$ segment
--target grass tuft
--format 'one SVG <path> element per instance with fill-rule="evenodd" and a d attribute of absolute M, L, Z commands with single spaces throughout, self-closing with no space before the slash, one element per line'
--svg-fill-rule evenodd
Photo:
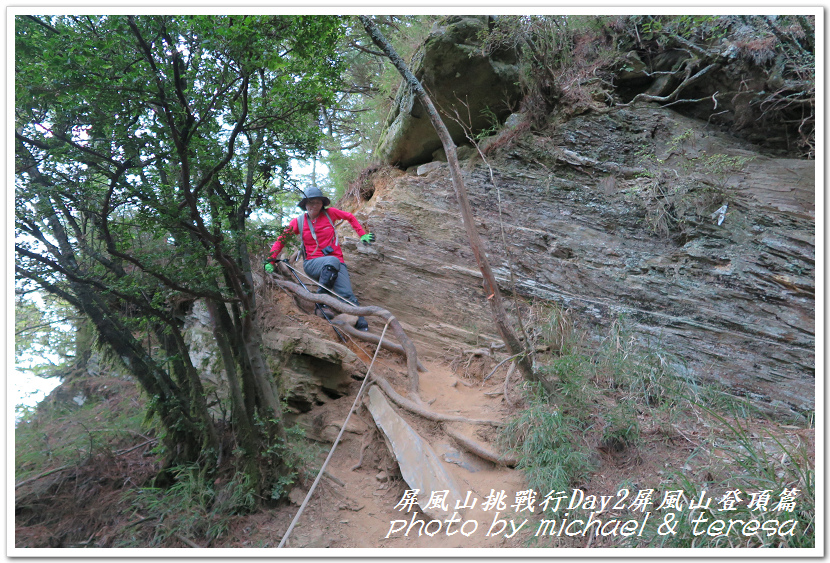
<path fill-rule="evenodd" d="M 531 388 L 527 394 L 528 407 L 507 425 L 502 436 L 503 444 L 519 458 L 518 467 L 526 472 L 529 486 L 535 490 L 564 489 L 587 477 L 594 468 L 589 453 L 577 443 L 585 430 L 583 422 L 575 416 L 567 414 L 553 405 L 548 404 L 539 388 Z"/>
<path fill-rule="evenodd" d="M 745 399 L 729 394 L 724 387 L 696 382 L 678 359 L 648 342 L 640 342 L 627 327 L 625 319 L 616 320 L 604 337 L 592 340 L 577 331 L 561 310 L 554 308 L 547 323 L 542 323 L 537 348 L 552 351 L 548 356 L 537 356 L 537 369 L 555 384 L 556 394 L 548 398 L 539 387 L 525 385 L 525 407 L 503 428 L 502 444 L 516 456 L 529 484 L 538 494 L 580 488 L 593 494 L 615 492 L 591 490 L 603 486 L 603 469 L 624 469 L 631 474 L 616 490 L 628 489 L 633 496 L 648 493 L 654 502 L 650 507 L 653 513 L 637 536 L 617 539 L 593 538 L 604 547 L 659 547 L 686 548 L 775 547 L 794 548 L 815 547 L 815 475 L 811 428 L 801 429 L 764 418 L 762 411 Z M 625 506 L 614 518 L 643 520 L 643 513 Z M 678 506 L 660 506 L 665 495 L 683 493 Z M 665 517 L 676 519 L 675 533 L 660 533 Z M 632 469 L 646 458 L 657 468 L 654 472 Z M 649 450 L 658 445 L 672 459 L 657 459 Z M 558 537 L 532 543 L 541 547 L 549 543 L 576 540 Z M 693 510 L 689 501 L 704 503 Z M 789 494 L 793 504 L 784 502 Z"/>

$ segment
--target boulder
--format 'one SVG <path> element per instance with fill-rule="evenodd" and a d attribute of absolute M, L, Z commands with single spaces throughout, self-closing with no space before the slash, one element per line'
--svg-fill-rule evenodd
<path fill-rule="evenodd" d="M 343 345 L 325 339 L 314 331 L 305 327 L 284 327 L 279 330 L 263 333 L 263 343 L 270 352 L 269 356 L 274 357 L 280 364 L 286 399 L 289 405 L 298 411 L 303 412 L 310 410 L 313 406 L 344 395 L 353 381 L 352 376 L 361 375 L 361 366 L 356 355 Z"/>
<path fill-rule="evenodd" d="M 229 398 L 229 389 L 223 363 L 213 335 L 210 315 L 207 306 L 203 300 L 196 300 L 185 318 L 183 330 L 183 335 L 190 354 L 191 361 L 199 374 L 208 396 L 217 397 L 223 402 Z M 217 417 L 221 416 L 221 408 L 215 404 L 210 409 L 212 414 Z"/>
<path fill-rule="evenodd" d="M 463 128 L 453 119 L 456 110 L 465 119 L 474 134 L 492 128 L 502 122 L 511 112 L 511 108 L 519 96 L 517 59 L 514 50 L 501 50 L 488 55 L 483 54 L 479 33 L 487 30 L 490 23 L 489 16 L 452 16 L 435 25 L 424 44 L 412 60 L 411 69 L 430 95 L 456 145 L 468 143 Z M 403 168 L 431 161 L 433 153 L 443 147 L 427 114 L 409 87 L 403 83 L 398 92 L 376 154 L 383 162 Z"/>
<path fill-rule="evenodd" d="M 280 371 L 289 407 L 298 412 L 306 412 L 316 405 L 346 394 L 354 376 L 362 375 L 362 365 L 355 354 L 344 346 L 326 339 L 319 332 L 304 326 L 287 326 L 263 334 L 263 342 L 274 362 L 275 371 Z M 211 321 L 206 305 L 199 299 L 194 304 L 184 322 L 184 336 L 190 350 L 191 360 L 199 373 L 208 395 L 226 401 L 229 395 L 227 379 L 211 328 Z M 213 414 L 218 417 L 222 414 L 219 405 L 213 407 Z"/>

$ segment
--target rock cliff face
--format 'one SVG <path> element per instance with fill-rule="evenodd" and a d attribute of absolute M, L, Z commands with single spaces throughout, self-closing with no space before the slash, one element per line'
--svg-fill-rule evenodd
<path fill-rule="evenodd" d="M 294 413 L 306 412 L 316 405 L 341 396 L 347 393 L 354 376 L 361 374 L 362 365 L 354 354 L 348 348 L 330 340 L 323 334 L 311 327 L 297 325 L 287 318 L 280 318 L 278 331 L 270 328 L 263 334 L 263 345 L 274 369 L 283 385 L 283 396 L 287 407 Z M 230 392 L 226 375 L 212 334 L 210 315 L 203 301 L 195 301 L 185 324 L 185 337 L 191 349 L 191 360 L 199 371 L 208 396 L 226 403 Z M 217 417 L 224 415 L 219 410 L 219 401 L 211 401 Z"/>
<path fill-rule="evenodd" d="M 734 393 L 793 410 L 814 409 L 814 278 L 815 173 L 813 161 L 771 158 L 755 152 L 752 147 L 669 110 L 644 105 L 577 117 L 547 133 L 523 134 L 499 141 L 502 147 L 492 156 L 462 163 L 479 230 L 503 291 L 527 303 L 557 303 L 584 321 L 607 326 L 622 314 L 641 341 L 674 354 L 682 371 L 697 379 L 725 383 Z M 347 228 L 341 234 L 356 291 L 363 304 L 378 304 L 392 311 L 405 325 L 424 356 L 437 356 L 462 342 L 475 346 L 497 341 L 477 268 L 467 242 L 446 164 L 436 162 L 407 172 L 387 168 L 373 175 L 374 191 L 370 201 L 353 203 L 351 209 L 379 238 L 374 246 L 359 245 Z"/>
<path fill-rule="evenodd" d="M 809 120 L 767 115 L 758 103 L 767 89 L 783 96 L 782 70 L 757 62 L 774 51 L 746 41 L 755 35 L 734 21 L 731 37 L 690 50 L 689 41 L 664 50 L 657 42 L 639 41 L 614 76 L 615 91 L 600 95 L 590 111 L 539 131 L 539 115 L 507 114 L 519 101 L 517 56 L 510 48 L 484 56 L 480 37 L 495 21 L 486 16 L 452 16 L 437 24 L 411 64 L 438 107 L 457 145 L 470 143 L 453 115 L 469 116 L 471 130 L 478 138 L 497 123 L 505 123 L 499 135 L 479 141 L 487 161 L 468 145 L 458 150 L 478 227 L 503 293 L 513 296 L 526 316 L 553 304 L 570 311 L 583 326 L 607 327 L 621 317 L 644 345 L 671 354 L 681 375 L 724 384 L 733 392 L 773 406 L 802 411 L 814 409 L 815 162 L 781 157 L 796 149 L 789 123 L 809 124 Z M 391 166 L 377 170 L 361 193 L 372 195 L 370 201 L 344 202 L 379 239 L 374 246 L 357 245 L 350 228 L 340 233 L 360 303 L 382 305 L 403 322 L 424 356 L 440 356 L 499 342 L 460 216 L 442 147 L 426 114 L 407 87 L 401 87 L 375 157 Z M 684 102 L 668 110 L 638 100 L 671 99 L 683 87 Z M 321 395 L 307 390 L 294 396 L 294 405 L 318 403 Z M 706 63 L 706 79 L 686 79 Z M 787 91 L 802 92 L 806 82 L 792 81 Z M 563 112 L 571 116 L 588 109 L 576 105 Z M 633 102 L 607 109 L 605 101 Z"/>

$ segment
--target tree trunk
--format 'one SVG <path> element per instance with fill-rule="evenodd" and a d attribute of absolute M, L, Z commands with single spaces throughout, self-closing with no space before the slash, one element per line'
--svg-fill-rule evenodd
<path fill-rule="evenodd" d="M 175 383 L 165 371 L 150 357 L 128 329 L 113 321 L 105 304 L 99 303 L 91 289 L 74 282 L 73 290 L 83 305 L 84 311 L 94 323 L 102 341 L 109 345 L 139 382 L 154 402 L 154 408 L 167 432 L 166 440 L 170 453 L 166 462 L 167 466 L 194 462 L 200 457 L 202 444 L 210 443 L 210 437 L 204 434 L 209 431 L 196 421 L 210 420 L 206 412 L 196 419 L 191 414 L 193 410 L 190 399 Z"/>
<path fill-rule="evenodd" d="M 167 354 L 172 360 L 174 370 L 181 385 L 186 387 L 189 398 L 190 412 L 197 421 L 198 419 L 204 428 L 204 437 L 203 450 L 216 452 L 211 456 L 215 459 L 218 454 L 220 443 L 215 426 L 208 410 L 206 396 L 202 382 L 190 358 L 189 350 L 178 326 L 168 326 L 170 334 L 164 334 L 165 332 L 160 325 L 156 333 L 158 338 L 162 343 Z"/>
<path fill-rule="evenodd" d="M 195 421 L 200 420 L 212 424 L 206 410 L 199 412 L 198 407 L 194 410 L 191 398 L 179 388 L 170 376 L 149 354 L 128 328 L 111 311 L 113 304 L 104 300 L 103 295 L 89 284 L 81 281 L 85 276 L 77 261 L 68 236 L 54 209 L 44 200 L 41 211 L 46 218 L 58 247 L 53 253 L 61 265 L 77 279 L 69 279 L 69 284 L 84 314 L 88 316 L 98 333 L 101 340 L 110 346 L 155 402 L 154 408 L 167 432 L 166 442 L 171 452 L 166 462 L 167 466 L 197 461 L 201 453 L 201 446 L 212 442 L 211 427 L 204 427 Z M 198 417 L 192 417 L 195 411 Z"/>
<path fill-rule="evenodd" d="M 228 339 L 220 324 L 218 309 L 225 307 L 224 303 L 219 303 L 208 299 L 207 304 L 210 315 L 213 332 L 224 366 L 229 385 L 231 398 L 231 418 L 235 435 L 239 436 L 244 453 L 246 472 L 251 479 L 251 483 L 260 483 L 260 473 L 257 460 L 260 449 L 260 442 L 257 438 L 253 417 L 253 407 L 249 411 L 246 405 L 239 379 L 239 371 Z"/>
<path fill-rule="evenodd" d="M 229 342 L 232 355 L 232 360 L 239 369 L 241 384 L 241 391 L 247 416 L 252 422 L 257 410 L 259 390 L 248 366 L 247 354 L 244 350 L 239 333 L 224 303 L 217 303 L 210 313 L 215 315 L 214 319 L 218 324 L 218 329 Z"/>
<path fill-rule="evenodd" d="M 272 375 L 261 352 L 262 340 L 261 335 L 253 322 L 246 326 L 245 322 L 254 317 L 251 311 L 244 312 L 236 303 L 231 306 L 233 318 L 224 303 L 216 302 L 211 309 L 211 314 L 216 323 L 214 335 L 223 357 L 230 384 L 236 386 L 238 390 L 231 389 L 233 405 L 243 410 L 245 418 L 235 416 L 235 420 L 243 424 L 254 423 L 257 418 L 265 423 L 267 437 L 260 435 L 255 426 L 250 426 L 252 436 L 248 442 L 252 447 L 255 442 L 282 445 L 286 443 L 287 435 L 282 415 L 281 400 L 278 388 L 272 381 Z M 260 480 L 254 481 L 258 490 L 263 484 L 288 473 L 289 469 L 282 459 L 277 459 L 271 470 L 266 474 L 259 468 L 249 468 L 248 473 L 253 476 L 255 472 Z M 246 464 L 260 459 L 252 457 L 246 460 Z M 260 446 L 252 455 L 262 453 Z M 243 433 L 239 440 L 247 443 Z M 232 376 L 237 378 L 232 384 L 230 380 Z M 232 356 L 227 358 L 229 352 Z"/>
<path fill-rule="evenodd" d="M 519 355 L 519 366 L 525 379 L 541 383 L 547 392 L 553 394 L 555 390 L 551 383 L 534 372 L 529 356 L 517 337 L 509 326 L 501 294 L 474 224 L 472 212 L 457 157 L 456 147 L 443 121 L 420 83 L 368 16 L 359 16 L 361 22 L 373 41 L 388 57 L 414 92 L 425 109 L 443 145 L 449 165 L 452 181 L 458 200 L 462 218 L 470 243 L 474 255 L 485 282 L 485 292 L 489 293 L 488 299 L 495 324 L 511 355 Z"/>

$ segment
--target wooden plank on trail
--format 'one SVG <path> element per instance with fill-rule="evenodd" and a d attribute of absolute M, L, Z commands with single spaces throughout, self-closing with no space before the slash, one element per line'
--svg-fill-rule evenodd
<path fill-rule="evenodd" d="M 381 391 L 374 384 L 368 392 L 369 400 L 368 408 L 378 426 L 384 434 L 399 465 L 402 476 L 410 488 L 419 490 L 417 497 L 423 513 L 432 518 L 442 520 L 452 516 L 455 499 L 462 498 L 459 488 L 450 474 L 444 467 L 438 455 L 426 441 L 402 418 L 394 411 Z M 440 507 L 427 507 L 432 491 L 448 491 L 446 505 L 449 511 L 445 511 Z"/>

